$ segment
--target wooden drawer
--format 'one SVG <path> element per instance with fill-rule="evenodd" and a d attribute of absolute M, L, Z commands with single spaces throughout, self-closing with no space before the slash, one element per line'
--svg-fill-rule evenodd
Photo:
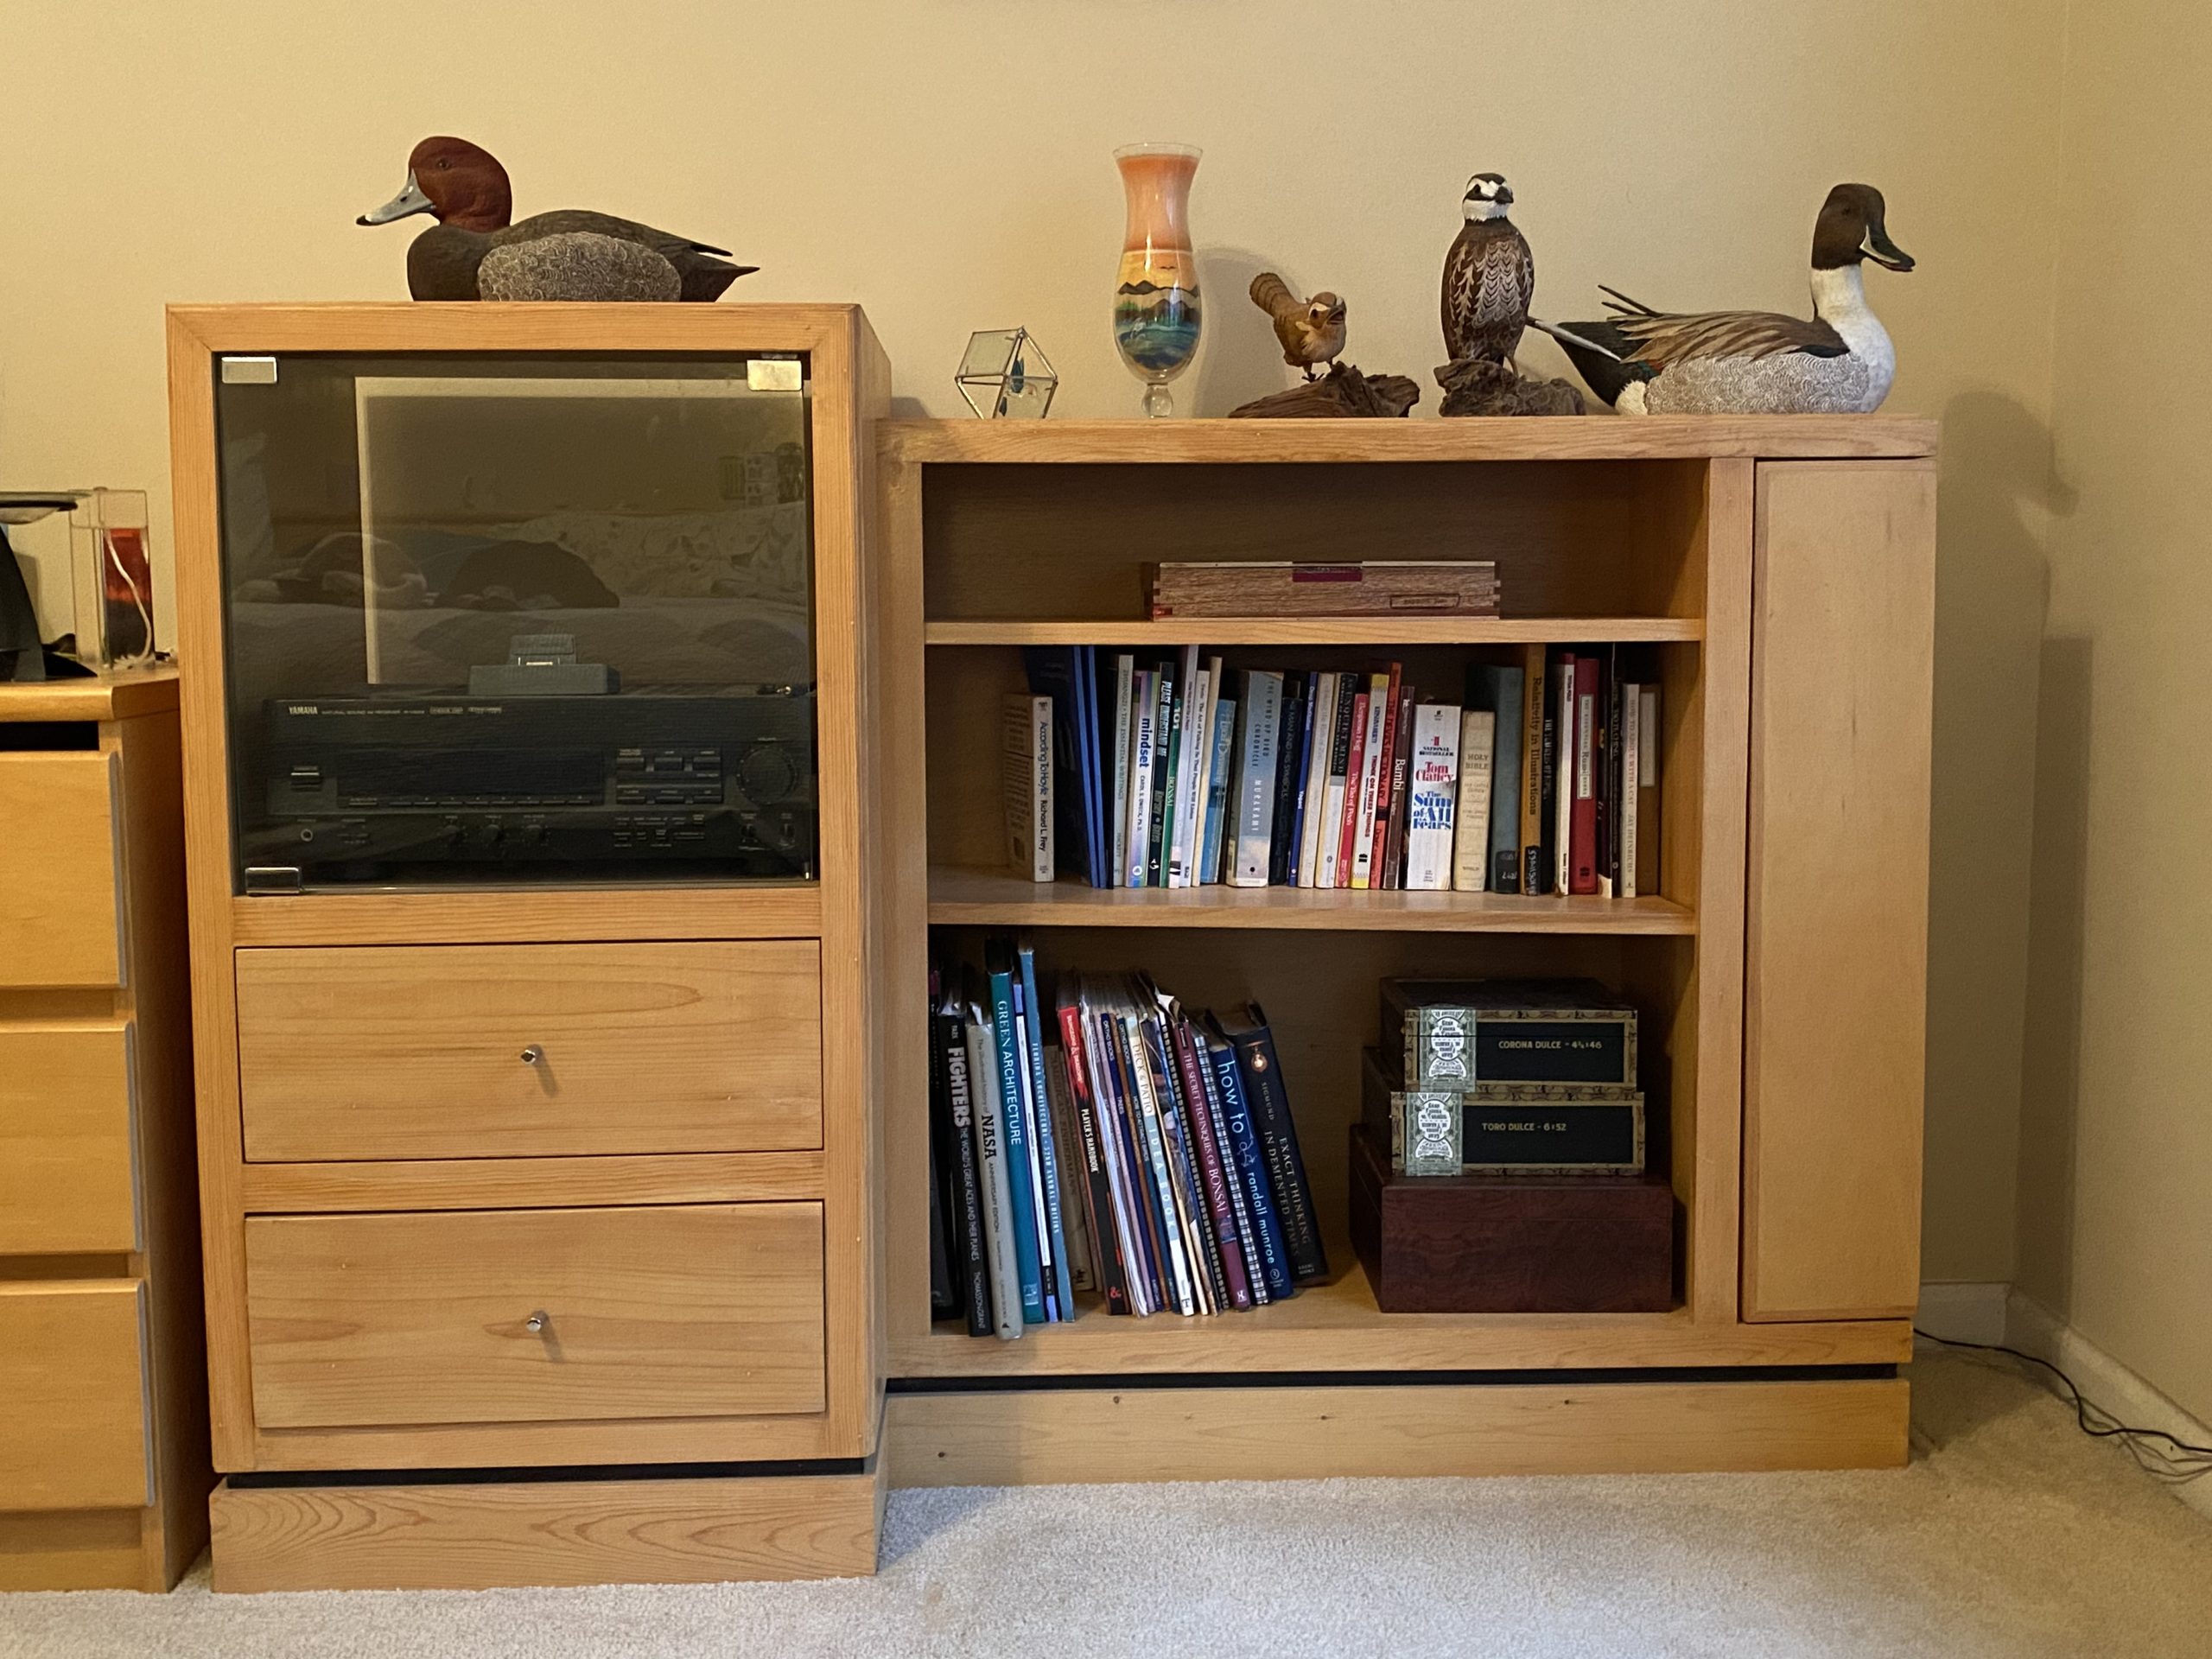
<path fill-rule="evenodd" d="M 810 1149 L 821 1146 L 820 946 L 811 940 L 578 944 L 253 949 L 236 952 L 240 1083 L 245 1155 L 255 1162 Z"/>
<path fill-rule="evenodd" d="M 815 1202 L 690 1206 L 265 1217 L 246 1220 L 247 1294 L 254 1411 L 261 1428 L 818 1413 L 825 1402 L 823 1211 Z"/>
<path fill-rule="evenodd" d="M 143 1338 L 143 1285 L 139 1281 L 0 1283 L 0 1510 L 137 1509 L 152 1502 Z"/>
<path fill-rule="evenodd" d="M 130 1027 L 122 1021 L 71 1024 L 0 1026 L 0 1255 L 127 1252 L 141 1248 L 134 1168 L 135 1122 Z"/>
<path fill-rule="evenodd" d="M 118 898 L 120 856 L 116 830 L 118 762 L 110 755 L 89 752 L 0 752 L 0 987 L 112 987 L 122 983 L 124 955 Z"/>

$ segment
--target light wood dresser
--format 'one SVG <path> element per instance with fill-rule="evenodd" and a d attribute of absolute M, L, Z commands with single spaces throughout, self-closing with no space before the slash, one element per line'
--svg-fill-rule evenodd
<path fill-rule="evenodd" d="M 882 1401 L 872 1216 L 881 981 L 902 942 L 873 881 L 872 627 L 862 522 L 888 365 L 854 307 L 485 305 L 174 308 L 169 330 L 199 1095 L 214 1442 L 213 1576 L 218 1590 L 516 1585 L 820 1576 L 873 1571 L 881 1486 L 874 1458 Z M 472 735 L 439 735 L 368 784 L 359 756 L 269 759 L 277 725 L 354 680 L 407 718 L 491 707 L 450 677 L 435 710 L 404 689 L 445 639 L 493 640 L 470 664 L 554 633 L 620 670 L 620 695 L 563 700 L 585 718 L 641 706 L 642 683 L 787 615 L 755 588 L 797 569 L 809 632 L 817 852 L 786 879 L 721 879 L 677 856 L 692 817 L 662 804 L 723 798 L 723 766 L 763 792 L 735 728 L 602 781 L 581 728 L 554 732 L 588 775 L 519 785 Z M 449 836 L 405 873 L 365 878 L 282 845 L 391 835 L 429 813 Z M 779 452 L 713 456 L 681 479 L 666 458 L 700 420 L 753 421 L 748 385 L 792 424 Z M 582 432 L 557 485 L 558 528 L 505 496 L 532 443 Z M 444 553 L 463 532 L 548 574 L 482 585 Z M 329 773 L 364 816 L 280 821 L 287 790 L 311 798 Z M 567 834 L 602 835 L 611 874 L 532 855 Z M 629 648 L 673 609 L 713 607 L 718 629 Z M 671 525 L 690 565 L 644 569 L 639 545 Z M 456 446 L 481 452 L 436 503 Z M 551 706 L 520 697 L 499 706 L 523 721 Z M 742 533 L 746 565 L 717 537 Z"/>
<path fill-rule="evenodd" d="M 195 1198 L 175 675 L 161 669 L 92 679 L 0 685 L 0 1589 L 166 1588 L 193 1562 L 206 1539 L 209 1474 Z"/>

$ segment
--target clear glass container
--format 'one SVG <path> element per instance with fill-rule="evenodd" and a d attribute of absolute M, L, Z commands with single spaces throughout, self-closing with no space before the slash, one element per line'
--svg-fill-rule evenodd
<path fill-rule="evenodd" d="M 1114 156 L 1126 190 L 1125 241 L 1117 275 L 1112 333 L 1124 361 L 1146 385 L 1143 409 L 1149 418 L 1168 417 L 1174 409 L 1167 385 L 1186 368 L 1197 353 L 1203 315 L 1196 262 L 1188 219 L 1188 197 L 1202 152 L 1195 147 L 1172 143 L 1139 143 L 1117 149 Z"/>
<path fill-rule="evenodd" d="M 372 886 L 814 879 L 817 864 L 809 391 L 800 356 L 409 354 L 222 358 L 217 373 L 231 783 L 238 890 L 249 893 Z"/>
<path fill-rule="evenodd" d="M 85 492 L 71 517 L 74 601 L 74 655 L 89 667 L 126 668 L 150 663 L 156 654 L 152 578 L 148 553 L 148 502 L 144 491 L 100 488 Z"/>

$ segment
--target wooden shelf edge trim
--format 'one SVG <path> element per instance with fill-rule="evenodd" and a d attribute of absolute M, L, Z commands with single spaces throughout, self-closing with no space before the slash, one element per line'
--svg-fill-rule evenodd
<path fill-rule="evenodd" d="M 1938 423 L 1923 416 L 1877 415 L 1841 416 L 1596 416 L 1522 419 L 1250 421 L 1225 419 L 999 422 L 950 419 L 887 422 L 879 429 L 882 453 L 892 461 L 1006 463 L 1135 463 L 1697 460 L 1701 459 L 1870 459 L 1927 456 L 1936 453 Z"/>
<path fill-rule="evenodd" d="M 1581 1384 L 1539 1389 L 1516 1384 L 1053 1390 L 895 1395 L 888 1401 L 884 1454 L 893 1487 L 1144 1481 L 1821 1470 L 1903 1466 L 1909 1455 L 1909 1384 L 1904 1378 Z"/>
<path fill-rule="evenodd" d="M 1697 932 L 1697 913 L 1688 906 L 1662 898 L 1608 899 L 1462 893 L 1235 887 L 1097 889 L 1075 880 L 1041 884 L 1002 873 L 938 867 L 930 870 L 930 921 L 938 925 L 1109 926 L 1580 933 L 1685 937 Z"/>
<path fill-rule="evenodd" d="M 1628 616 L 1577 616 L 1512 618 L 1364 615 L 1311 618 L 1200 617 L 1161 620 L 1068 619 L 943 620 L 925 624 L 925 643 L 939 646 L 1090 644 L 1145 648 L 1176 645 L 1310 646 L 1419 645 L 1465 645 L 1567 643 L 1696 642 L 1704 639 L 1705 625 L 1700 618 Z"/>

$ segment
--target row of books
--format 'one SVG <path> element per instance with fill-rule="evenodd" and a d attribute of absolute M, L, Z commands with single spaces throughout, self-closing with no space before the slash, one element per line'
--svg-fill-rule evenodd
<path fill-rule="evenodd" d="M 1255 1006 L 1224 1016 L 1189 1014 L 1141 975 L 1065 977 L 1046 1014 L 1029 944 L 998 938 L 986 943 L 984 976 L 950 966 L 933 974 L 931 1234 L 933 1315 L 964 1319 L 971 1335 L 1018 1338 L 1027 1327 L 1073 1319 L 1080 1294 L 1096 1293 L 1111 1314 L 1208 1316 L 1288 1298 L 1301 1282 L 1325 1277 L 1328 1268 L 1271 1032 Z"/>
<path fill-rule="evenodd" d="M 1511 662 L 1471 664 L 1460 702 L 1423 702 L 1397 663 L 1370 672 L 1226 668 L 1196 645 L 1156 661 L 1086 646 L 1029 650 L 1029 692 L 1007 700 L 1002 741 L 1009 862 L 1040 882 L 1070 872 L 1097 887 L 1271 886 L 1640 896 L 1658 893 L 1660 690 L 1656 681 L 1624 671 L 1618 649 L 1529 645 Z"/>

